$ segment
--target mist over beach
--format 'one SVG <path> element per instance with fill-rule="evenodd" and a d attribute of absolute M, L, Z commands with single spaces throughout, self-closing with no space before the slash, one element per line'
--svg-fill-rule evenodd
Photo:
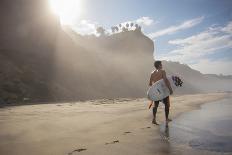
<path fill-rule="evenodd" d="M 232 79 L 231 65 L 232 29 L 232 3 L 228 0 L 218 1 L 214 0 L 196 1 L 141 1 L 123 0 L 117 1 L 63 0 L 18 0 L 14 1 L 1 0 L 0 5 L 0 114 L 0 154 L 17 155 L 27 155 L 65 154 L 69 155 L 82 154 L 123 154 L 142 154 L 146 155 L 155 154 L 232 154 L 232 134 L 226 131 L 232 131 L 231 109 Z M 176 89 L 170 97 L 170 123 L 165 124 L 165 106 L 160 101 L 157 113 L 157 119 L 159 125 L 152 124 L 152 107 L 150 110 L 147 95 L 151 73 L 156 69 L 153 63 L 160 59 L 167 76 L 178 76 L 183 82 L 183 86 Z"/>

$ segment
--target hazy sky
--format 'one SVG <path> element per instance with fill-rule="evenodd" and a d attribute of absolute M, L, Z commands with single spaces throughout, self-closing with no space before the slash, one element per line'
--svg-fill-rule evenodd
<path fill-rule="evenodd" d="M 102 26 L 109 30 L 111 26 L 130 21 L 138 23 L 142 26 L 143 32 L 155 42 L 155 59 L 169 60 L 178 61 L 187 64 L 203 73 L 230 74 L 232 75 L 232 61 L 232 0 L 149 0 L 81 0 L 80 16 L 72 23 L 72 27 L 76 29 L 79 33 L 86 34 L 94 33 L 95 26 Z"/>

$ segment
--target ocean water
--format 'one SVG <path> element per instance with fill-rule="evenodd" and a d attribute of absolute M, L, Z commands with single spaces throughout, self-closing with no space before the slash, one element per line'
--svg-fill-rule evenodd
<path fill-rule="evenodd" d="M 161 135 L 171 143 L 174 144 L 182 144 L 187 145 L 195 149 L 200 150 L 204 150 L 221 153 L 232 153 L 232 98 L 227 99 L 202 105 L 201 109 L 186 113 L 182 115 L 178 118 L 169 123 L 169 126 L 162 125 L 160 128 Z"/>

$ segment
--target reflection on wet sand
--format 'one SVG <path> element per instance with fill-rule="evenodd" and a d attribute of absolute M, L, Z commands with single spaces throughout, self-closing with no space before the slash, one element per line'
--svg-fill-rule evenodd
<path fill-rule="evenodd" d="M 165 140 L 169 141 L 169 125 L 167 124 L 163 125 L 160 127 L 160 134 L 162 139 Z"/>
<path fill-rule="evenodd" d="M 194 149 L 200 150 L 204 150 L 212 152 L 228 153 L 232 153 L 232 136 L 231 132 L 232 128 L 232 123 L 231 117 L 232 119 L 231 108 L 232 110 L 231 98 L 229 99 L 221 100 L 220 102 L 216 102 L 203 105 L 200 110 L 198 110 L 188 113 L 184 114 L 180 117 L 171 123 L 170 128 L 167 126 L 160 131 L 164 139 L 168 139 L 169 142 L 173 144 L 187 144 Z"/>

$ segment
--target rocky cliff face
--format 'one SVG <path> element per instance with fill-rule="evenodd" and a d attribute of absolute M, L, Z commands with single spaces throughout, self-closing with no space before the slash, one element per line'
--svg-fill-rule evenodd
<path fill-rule="evenodd" d="M 130 31 L 128 32 L 124 32 L 108 36 L 94 37 L 84 37 L 77 34 L 72 39 L 72 41 L 67 41 L 68 39 L 61 34 L 57 44 L 56 58 L 55 81 L 63 85 L 68 85 L 69 90 L 74 93 L 72 98 L 79 99 L 109 98 L 126 97 L 144 97 L 146 93 L 147 85 L 153 62 L 153 54 L 154 46 L 152 40 L 151 40 L 139 31 Z"/>
<path fill-rule="evenodd" d="M 2 0 L 0 3 L 0 17 L 1 21 L 0 26 L 0 81 L 1 79 L 0 88 L 0 99 L 9 102 L 22 101 L 28 98 L 37 98 L 40 100 L 45 100 L 51 97 L 48 86 L 52 72 L 54 62 L 53 60 L 55 49 L 55 44 L 58 32 L 60 28 L 59 20 L 49 11 L 46 0 L 33 1 L 27 0 L 19 0 L 13 1 Z"/>
<path fill-rule="evenodd" d="M 36 102 L 70 100 L 79 100 L 99 98 L 132 97 L 140 97 L 144 96 L 147 88 L 147 82 L 152 65 L 153 59 L 152 55 L 153 51 L 153 42 L 139 31 L 133 31 L 116 34 L 108 36 L 94 37 L 81 36 L 77 34 L 73 34 L 75 37 L 69 35 L 63 31 L 57 18 L 49 10 L 46 0 L 31 1 L 29 0 L 17 0 L 13 2 L 2 0 L 0 7 L 0 16 L 1 20 L 0 31 L 0 90 L 0 96 L 1 102 Z"/>

